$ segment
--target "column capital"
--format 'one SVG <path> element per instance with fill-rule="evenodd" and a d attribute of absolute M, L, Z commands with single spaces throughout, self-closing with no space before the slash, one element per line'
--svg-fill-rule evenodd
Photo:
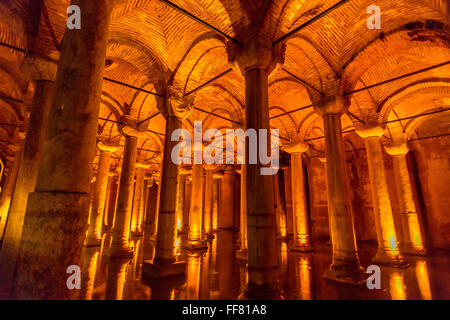
<path fill-rule="evenodd" d="M 233 42 L 228 42 L 226 47 L 230 64 L 235 71 L 243 75 L 249 70 L 254 69 L 264 69 L 269 74 L 281 67 L 284 62 L 285 58 L 286 44 L 282 43 L 275 46 L 272 45 L 272 40 L 269 34 L 265 31 L 259 28 L 252 28 L 243 36 L 242 45 L 238 45 Z"/>
<path fill-rule="evenodd" d="M 44 80 L 51 81 L 55 81 L 57 69 L 57 61 L 51 59 L 47 57 L 43 57 L 32 53 L 27 53 L 25 58 L 21 67 L 21 71 L 30 76 L 33 81 Z"/>
<path fill-rule="evenodd" d="M 214 179 L 222 179 L 224 177 L 224 173 L 222 172 L 217 172 L 215 173 L 214 174 Z"/>
<path fill-rule="evenodd" d="M 187 167 L 183 166 L 185 167 L 180 167 L 179 170 L 179 174 L 182 175 L 191 175 L 192 171 L 192 167 Z"/>
<path fill-rule="evenodd" d="M 185 96 L 184 87 L 177 83 L 168 84 L 163 81 L 161 81 L 155 84 L 157 91 L 162 93 L 162 97 L 157 99 L 157 107 L 160 112 L 166 120 L 172 117 L 178 119 L 182 121 L 186 119 L 190 114 L 193 107 L 195 95 L 191 95 Z"/>
<path fill-rule="evenodd" d="M 319 161 L 320 161 L 325 164 L 326 164 L 327 160 L 327 158 L 325 157 L 318 157 Z"/>
<path fill-rule="evenodd" d="M 219 166 L 217 164 L 204 164 L 203 167 L 206 172 L 206 170 L 215 171 Z"/>
<path fill-rule="evenodd" d="M 384 147 L 387 153 L 392 156 L 405 155 L 409 152 L 409 148 L 407 144 L 407 135 L 404 133 L 400 134 L 398 134 L 392 137 L 392 140 L 390 144 Z"/>
<path fill-rule="evenodd" d="M 347 98 L 340 94 L 335 95 L 321 96 L 317 101 L 313 102 L 315 111 L 322 116 L 329 114 L 343 114 L 348 108 L 351 102 Z"/>
<path fill-rule="evenodd" d="M 119 146 L 117 143 L 114 143 L 106 141 L 98 141 L 97 143 L 97 147 L 102 151 L 107 151 L 105 152 L 113 153 L 118 150 Z"/>
<path fill-rule="evenodd" d="M 137 169 L 150 169 L 151 166 L 152 165 L 144 162 L 136 162 L 135 167 Z"/>
<path fill-rule="evenodd" d="M 360 128 L 357 129 L 356 132 L 361 138 L 365 139 L 374 137 L 379 138 L 383 136 L 385 132 L 385 128 L 381 125 L 375 124 L 377 125 L 368 126 Z"/>
<path fill-rule="evenodd" d="M 298 142 L 294 142 L 286 144 L 283 145 L 282 148 L 284 151 L 289 153 L 290 154 L 299 153 L 303 153 L 308 151 L 309 149 L 309 145 L 301 141 L 296 141 Z"/>

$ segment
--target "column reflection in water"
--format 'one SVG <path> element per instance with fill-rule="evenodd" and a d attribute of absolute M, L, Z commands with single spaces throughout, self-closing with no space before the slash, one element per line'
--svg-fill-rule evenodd
<path fill-rule="evenodd" d="M 425 260 L 420 260 L 416 262 L 415 270 L 418 284 L 420 293 L 423 300 L 432 300 L 432 295 L 429 275 L 427 263 Z"/>
<path fill-rule="evenodd" d="M 296 273 L 298 288 L 298 299 L 303 300 L 312 300 L 312 271 L 311 273 L 312 265 L 312 257 L 308 256 L 300 256 L 296 265 Z"/>
<path fill-rule="evenodd" d="M 405 280 L 404 272 L 399 270 L 397 271 L 391 271 L 389 275 L 389 292 L 392 300 L 406 300 L 407 298 Z"/>
<path fill-rule="evenodd" d="M 202 255 L 200 252 L 188 253 L 187 264 L 187 268 L 186 291 L 186 300 L 199 300 L 200 284 L 200 273 L 201 259 Z"/>
<path fill-rule="evenodd" d="M 94 285 L 97 268 L 99 257 L 100 251 L 100 247 L 85 247 L 83 253 L 81 275 L 82 275 L 81 280 L 81 289 L 79 299 L 82 300 L 92 300 L 92 296 L 94 288 Z"/>
<path fill-rule="evenodd" d="M 202 300 L 210 300 L 211 282 L 210 266 L 211 262 L 211 251 L 207 250 L 204 254 L 201 261 L 200 285 L 200 289 L 199 298 Z M 211 246 L 213 242 L 209 241 L 209 246 Z"/>
<path fill-rule="evenodd" d="M 106 300 L 122 300 L 123 296 L 124 287 L 126 279 L 126 275 L 130 260 L 126 259 L 109 259 L 107 266 L 106 294 Z"/>
<path fill-rule="evenodd" d="M 220 299 L 236 299 L 238 295 L 238 292 L 234 292 L 233 287 L 233 275 L 235 258 L 234 254 L 234 250 L 233 231 L 225 230 L 221 229 L 217 235 L 218 239 L 217 260 L 219 283 Z"/>

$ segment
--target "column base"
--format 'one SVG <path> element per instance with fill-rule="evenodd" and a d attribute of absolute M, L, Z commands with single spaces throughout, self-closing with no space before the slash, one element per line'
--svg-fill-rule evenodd
<path fill-rule="evenodd" d="M 311 246 L 292 246 L 294 247 L 290 247 L 290 249 L 291 251 L 304 253 L 313 252 L 314 250 L 315 249 Z"/>
<path fill-rule="evenodd" d="M 248 250 L 246 249 L 242 249 L 244 250 L 240 250 L 236 251 L 236 259 L 242 260 L 244 261 L 248 261 Z"/>
<path fill-rule="evenodd" d="M 133 251 L 129 248 L 116 249 L 110 248 L 110 249 L 106 251 L 105 256 L 106 257 L 110 259 L 131 259 L 133 256 Z"/>
<path fill-rule="evenodd" d="M 280 291 L 274 284 L 264 285 L 258 285 L 249 283 L 245 291 L 238 298 L 238 300 L 284 300 L 281 295 Z"/>
<path fill-rule="evenodd" d="M 372 263 L 375 264 L 391 267 L 396 268 L 400 268 L 404 269 L 409 267 L 409 263 L 404 260 L 401 256 L 399 257 L 393 257 L 386 255 L 388 254 L 381 253 L 377 253 L 375 257 L 372 259 Z"/>
<path fill-rule="evenodd" d="M 141 237 L 143 236 L 143 232 L 141 231 L 135 231 L 131 233 L 131 236 L 134 237 Z"/>
<path fill-rule="evenodd" d="M 177 262 L 169 263 L 171 262 L 163 263 L 154 263 L 150 260 L 145 260 L 147 261 L 143 261 L 142 274 L 142 281 L 152 281 L 172 276 L 181 275 L 185 275 L 186 266 L 186 262 Z"/>
<path fill-rule="evenodd" d="M 421 256 L 427 256 L 428 254 L 427 250 L 425 249 L 423 249 L 419 250 L 412 247 L 405 247 L 402 251 L 402 252 L 404 255 Z"/>
<path fill-rule="evenodd" d="M 53 192 L 33 192 L 29 194 L 21 241 L 21 245 L 16 267 L 17 275 L 15 279 L 12 294 L 12 299 L 27 300 L 31 299 L 42 300 L 70 300 L 78 298 L 79 290 L 69 290 L 66 283 L 69 276 L 66 271 L 70 265 L 81 265 L 81 253 L 87 230 L 90 201 L 89 193 Z"/>
<path fill-rule="evenodd" d="M 189 241 L 181 246 L 182 249 L 185 250 L 193 251 L 194 250 L 203 250 L 208 249 L 208 245 L 206 241 L 202 240 L 198 241 Z"/>
<path fill-rule="evenodd" d="M 84 246 L 87 247 L 100 247 L 101 245 L 102 240 L 100 239 L 96 239 L 92 238 L 90 239 L 86 239 L 84 243 Z"/>
<path fill-rule="evenodd" d="M 329 269 L 324 272 L 324 278 L 328 280 L 346 284 L 359 286 L 365 283 L 368 277 L 363 268 L 359 266 L 350 266 L 342 267 L 344 266 L 338 268 L 331 265 Z"/>
<path fill-rule="evenodd" d="M 207 233 L 204 235 L 204 236 L 206 240 L 211 240 L 215 238 L 215 235 L 211 232 Z"/>

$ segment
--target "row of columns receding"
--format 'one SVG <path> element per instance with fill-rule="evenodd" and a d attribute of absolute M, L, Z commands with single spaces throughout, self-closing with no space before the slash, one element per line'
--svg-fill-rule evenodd
<path fill-rule="evenodd" d="M 93 1 L 81 0 L 86 25 L 80 30 L 67 30 L 64 36 L 57 73 L 53 72 L 54 78 L 49 77 L 48 67 L 35 75 L 36 87 L 28 134 L 17 157 L 21 159 L 0 258 L 3 278 L 8 275 L 13 298 L 71 299 L 76 293 L 66 288 L 67 266 L 80 264 L 82 246 L 98 246 L 101 234 L 111 155 L 117 146 L 99 143 L 100 156 L 91 206 L 90 182 L 96 147 L 96 135 L 109 22 L 112 5 L 112 0 Z M 325 278 L 346 283 L 362 283 L 366 277 L 358 256 L 344 153 L 341 118 L 346 109 L 343 97 L 335 95 L 317 98 L 313 103 L 323 120 L 325 138 L 329 221 L 332 245 L 332 264 L 325 274 Z M 241 252 L 247 252 L 248 270 L 247 298 L 279 298 L 277 271 L 278 264 L 274 182 L 273 176 L 261 175 L 262 163 L 243 165 L 241 175 L 241 226 Z M 170 154 L 175 142 L 170 141 L 171 131 L 181 127 L 181 120 L 174 116 L 168 99 L 163 99 L 166 128 L 158 205 L 155 260 L 144 264 L 144 273 L 156 277 L 180 272 L 186 265 L 176 261 L 175 248 L 180 187 L 179 182 L 185 174 L 171 160 Z M 270 130 L 268 99 L 268 76 L 282 61 L 279 47 L 272 47 L 271 40 L 258 31 L 248 32 L 243 46 L 232 49 L 229 60 L 245 80 L 245 128 Z M 138 234 L 142 231 L 144 196 L 143 190 L 145 165 L 136 163 L 139 129 L 129 125 L 121 128 L 125 142 L 110 248 L 106 254 L 110 259 L 126 259 L 132 256 L 129 243 L 131 231 Z M 380 142 L 382 131 L 370 128 L 357 131 L 366 143 L 377 233 L 378 249 L 375 261 L 401 267 L 407 266 L 399 249 L 388 192 Z M 217 225 L 217 215 L 213 215 L 214 201 L 206 201 L 203 208 L 203 196 L 210 200 L 217 197 L 212 168 L 206 167 L 205 186 L 203 190 L 203 165 L 193 165 L 188 239 L 185 249 L 194 250 L 207 246 L 203 238 Z M 409 253 L 424 253 L 423 242 L 405 160 L 406 144 L 396 144 L 386 150 L 393 155 L 397 185 L 401 199 L 403 223 L 408 236 Z M 294 226 L 293 250 L 310 251 L 312 247 L 306 209 L 301 154 L 307 150 L 304 144 L 299 143 L 286 150 L 291 153 L 292 191 Z M 31 57 L 34 66 L 43 66 L 42 58 Z"/>

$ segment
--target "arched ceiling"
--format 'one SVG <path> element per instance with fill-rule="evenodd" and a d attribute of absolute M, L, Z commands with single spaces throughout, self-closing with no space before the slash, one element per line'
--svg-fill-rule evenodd
<path fill-rule="evenodd" d="M 384 0 L 376 1 L 382 12 L 382 30 L 367 29 L 367 7 L 373 3 L 369 0 L 351 0 L 300 31 L 286 41 L 286 54 L 284 68 L 271 75 L 269 93 L 271 125 L 281 131 L 282 143 L 294 140 L 308 140 L 315 149 L 323 151 L 323 130 L 320 118 L 310 106 L 321 93 L 348 92 L 383 82 L 387 83 L 351 95 L 350 113 L 343 116 L 343 131 L 351 130 L 357 122 L 397 120 L 402 115 L 414 115 L 448 103 L 448 91 L 429 87 L 444 87 L 450 73 L 450 64 L 393 81 L 391 79 L 450 60 L 449 3 L 445 0 Z M 194 121 L 204 121 L 204 128 L 234 128 L 245 121 L 245 103 L 243 78 L 230 69 L 226 49 L 226 37 L 213 32 L 208 28 L 158 0 L 125 0 L 114 6 L 111 20 L 105 77 L 120 81 L 149 92 L 159 93 L 158 82 L 168 82 L 193 98 L 194 107 L 183 125 L 191 131 Z M 243 40 L 251 27 L 260 26 L 272 40 L 276 40 L 336 4 L 336 0 L 173 0 L 173 3 L 239 41 Z M 59 59 L 59 48 L 65 28 L 66 12 L 70 0 L 3 0 L 0 4 L 0 41 L 12 46 L 25 49 L 55 59 Z M 158 109 L 158 96 L 104 80 L 98 135 L 105 139 L 122 139 L 117 126 L 124 114 L 137 121 L 148 120 L 148 135 L 140 149 L 151 150 L 161 152 L 165 121 Z M 22 52 L 0 46 L 0 82 L 0 94 L 23 100 L 28 94 L 28 76 L 20 73 L 20 67 L 24 56 Z M 23 120 L 24 104 L 0 100 L 0 121 L 15 124 Z M 141 150 L 143 159 L 153 159 L 155 152 Z M 2 127 L 0 135 L 12 130 Z M 212 79 L 222 74 L 218 80 L 208 83 Z M 115 155 L 120 157 L 121 149 Z"/>

